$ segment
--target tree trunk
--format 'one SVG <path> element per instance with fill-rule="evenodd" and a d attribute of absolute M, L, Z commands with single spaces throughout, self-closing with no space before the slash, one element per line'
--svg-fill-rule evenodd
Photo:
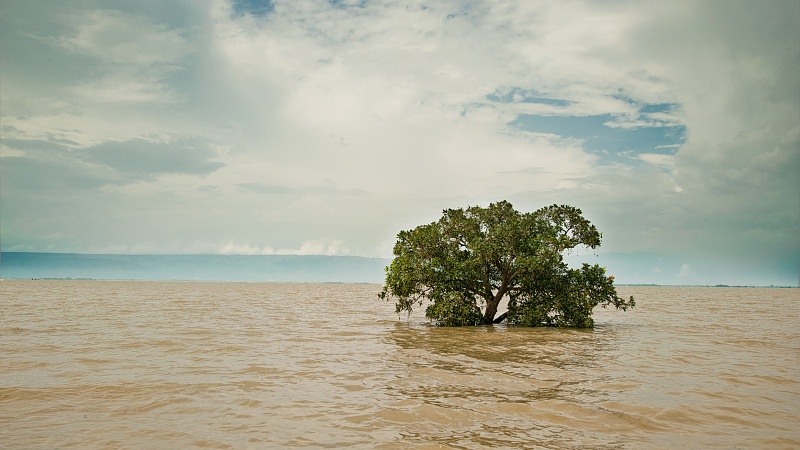
<path fill-rule="evenodd" d="M 495 324 L 498 324 L 502 322 L 507 318 L 508 312 L 505 312 L 495 319 L 494 319 L 493 323 Z"/>
<path fill-rule="evenodd" d="M 486 310 L 484 314 L 483 320 L 484 324 L 492 324 L 494 321 L 494 317 L 497 311 L 498 303 L 500 302 L 492 301 L 487 303 Z"/>
<path fill-rule="evenodd" d="M 495 317 L 499 304 L 506 292 L 506 287 L 504 285 L 500 287 L 495 295 L 491 300 L 487 299 L 487 303 L 485 312 L 483 318 L 484 324 L 490 324 L 495 323 Z"/>

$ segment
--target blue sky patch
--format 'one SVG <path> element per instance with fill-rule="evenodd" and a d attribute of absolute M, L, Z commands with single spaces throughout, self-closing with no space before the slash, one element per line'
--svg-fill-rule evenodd
<path fill-rule="evenodd" d="M 518 129 L 531 132 L 553 134 L 566 138 L 578 139 L 584 141 L 584 148 L 589 152 L 600 155 L 607 161 L 627 161 L 642 153 L 675 154 L 680 147 L 685 142 L 686 134 L 685 126 L 666 124 L 662 126 L 655 126 L 632 128 L 622 128 L 605 125 L 615 121 L 615 116 L 611 114 L 584 116 L 547 116 L 522 114 L 508 124 Z M 667 105 L 647 105 L 642 111 L 649 107 L 649 112 L 662 112 Z"/>
<path fill-rule="evenodd" d="M 345 9 L 353 7 L 364 8 L 367 2 L 366 0 L 360 0 L 356 3 L 351 1 L 337 0 L 328 0 L 330 4 L 334 7 L 338 9 Z"/>
<path fill-rule="evenodd" d="M 660 104 L 652 104 L 644 105 L 640 110 L 641 114 L 656 113 L 664 113 L 671 112 L 678 105 L 670 103 L 664 103 Z"/>
<path fill-rule="evenodd" d="M 250 14 L 257 17 L 263 17 L 270 13 L 274 10 L 274 3 L 270 0 L 233 0 L 232 4 L 234 13 L 235 15 L 242 16 L 246 14 Z"/>

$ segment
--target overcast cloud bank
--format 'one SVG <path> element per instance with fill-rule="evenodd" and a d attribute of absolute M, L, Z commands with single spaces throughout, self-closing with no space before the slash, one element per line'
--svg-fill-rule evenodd
<path fill-rule="evenodd" d="M 396 232 L 438 219 L 442 209 L 507 199 L 523 211 L 558 202 L 579 206 L 605 235 L 599 256 L 587 255 L 616 269 L 640 273 L 628 282 L 673 282 L 690 278 L 699 284 L 797 284 L 800 277 L 800 27 L 800 3 L 795 1 L 611 2 L 454 1 L 450 2 L 245 1 L 137 2 L 4 2 L 0 8 L 0 121 L 0 230 L 3 250 L 96 253 L 320 254 L 389 257 Z M 657 258 L 677 263 L 661 267 Z"/>

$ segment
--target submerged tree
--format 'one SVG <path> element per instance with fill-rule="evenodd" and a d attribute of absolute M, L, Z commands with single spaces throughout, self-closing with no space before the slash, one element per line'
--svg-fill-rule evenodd
<path fill-rule="evenodd" d="M 516 325 L 589 328 L 593 326 L 592 311 L 596 305 L 611 306 L 624 310 L 635 305 L 633 297 L 625 300 L 617 296 L 612 276 L 606 276 L 604 267 L 585 264 L 579 269 L 570 268 L 563 260 L 564 253 L 578 246 L 598 247 L 602 236 L 593 225 L 581 215 L 581 210 L 570 206 L 554 205 L 529 213 L 519 213 L 506 200 L 485 208 L 447 209 L 439 221 L 399 233 L 394 249 L 395 257 L 386 271 L 386 282 L 379 296 L 383 299 L 395 299 L 397 313 L 405 311 L 410 314 L 413 308 L 427 303 L 426 316 L 441 326 L 457 326 L 499 323 L 505 320 Z M 499 304 L 508 295 L 508 312 L 496 317 Z"/>

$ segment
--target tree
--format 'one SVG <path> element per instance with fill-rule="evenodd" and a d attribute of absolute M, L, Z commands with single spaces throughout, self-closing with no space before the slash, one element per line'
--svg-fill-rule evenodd
<path fill-rule="evenodd" d="M 506 201 L 491 204 L 486 208 L 476 206 L 465 209 L 446 209 L 441 220 L 406 231 L 401 231 L 394 247 L 394 258 L 386 270 L 386 281 L 379 298 L 396 300 L 396 312 L 411 312 L 413 308 L 427 303 L 426 316 L 441 326 L 457 326 L 499 323 L 505 320 L 515 325 L 589 328 L 593 326 L 592 311 L 598 305 L 615 307 L 624 310 L 635 305 L 633 297 L 625 300 L 617 296 L 612 276 L 606 276 L 604 267 L 585 264 L 579 269 L 570 268 L 563 260 L 564 253 L 578 246 L 599 247 L 602 236 L 589 221 L 582 217 L 580 209 L 564 205 L 554 205 L 529 213 L 519 213 Z M 499 304 L 508 295 L 508 311 L 496 318 Z"/>

